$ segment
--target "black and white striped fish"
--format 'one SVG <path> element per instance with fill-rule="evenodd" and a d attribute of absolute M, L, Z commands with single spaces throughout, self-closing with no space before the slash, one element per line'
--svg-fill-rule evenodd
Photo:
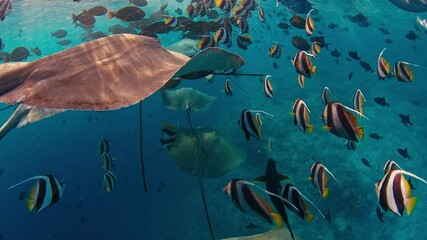
<path fill-rule="evenodd" d="M 103 169 L 106 171 L 110 170 L 110 168 L 113 168 L 115 171 L 115 167 L 113 163 L 113 160 L 115 160 L 115 158 L 113 158 L 106 152 L 104 152 L 101 156 L 101 158 L 103 162 Z"/>
<path fill-rule="evenodd" d="M 321 94 L 321 99 L 322 103 L 326 106 L 331 100 L 331 93 L 328 87 L 326 86 L 325 86 Z"/>
<path fill-rule="evenodd" d="M 280 45 L 277 43 L 276 43 L 271 47 L 269 48 L 268 53 L 269 56 L 275 58 L 280 58 L 282 50 L 281 49 Z"/>
<path fill-rule="evenodd" d="M 308 201 L 311 205 L 315 207 L 316 209 L 321 215 L 324 218 L 329 222 L 330 222 L 330 217 L 329 212 L 325 216 L 315 204 L 298 190 L 294 185 L 287 183 L 281 188 L 280 192 L 280 196 L 281 196 L 289 202 L 284 201 L 284 203 L 287 208 L 292 211 L 299 217 L 303 220 L 308 220 L 306 221 L 311 222 L 314 217 L 313 214 L 309 213 L 308 208 L 306 201 Z M 293 206 L 297 206 L 294 208 L 288 203 L 292 203 Z"/>
<path fill-rule="evenodd" d="M 387 173 L 380 181 L 375 184 L 378 201 L 379 205 L 384 212 L 389 210 L 401 217 L 406 208 L 407 215 L 410 215 L 416 203 L 417 197 L 411 197 L 411 189 L 410 185 L 403 175 L 406 175 L 415 178 L 427 184 L 427 181 L 421 178 L 416 175 L 406 171 L 402 170 L 392 170 Z"/>
<path fill-rule="evenodd" d="M 309 34 L 309 36 L 313 34 L 314 28 L 315 30 L 314 22 L 310 15 L 311 13 L 314 9 L 311 9 L 307 15 L 305 21 L 305 29 L 308 36 Z"/>
<path fill-rule="evenodd" d="M 237 19 L 237 24 L 240 28 L 240 34 L 245 34 L 249 32 L 249 26 L 247 22 L 246 18 L 241 17 Z"/>
<path fill-rule="evenodd" d="M 252 183 L 239 179 L 232 179 L 223 190 L 229 196 L 236 207 L 241 211 L 248 214 L 259 217 L 265 220 L 271 224 L 276 223 L 280 229 L 283 227 L 283 222 L 279 214 L 274 213 L 271 206 L 260 196 L 252 190 L 249 186 Z"/>
<path fill-rule="evenodd" d="M 398 80 L 398 81 L 405 82 L 412 82 L 414 78 L 414 74 L 412 70 L 410 69 L 409 65 L 414 65 L 409 63 L 401 61 L 399 61 L 395 63 L 393 73 L 394 71 L 394 74 Z"/>
<path fill-rule="evenodd" d="M 327 197 L 329 193 L 329 189 L 327 188 L 328 180 L 326 173 L 326 172 L 330 174 L 337 183 L 339 183 L 337 179 L 334 176 L 323 164 L 319 162 L 315 162 L 310 168 L 310 175 L 309 180 L 311 180 L 314 186 L 318 191 L 323 198 Z"/>
<path fill-rule="evenodd" d="M 224 85 L 224 91 L 226 94 L 226 96 L 232 96 L 233 94 L 232 90 L 233 90 L 230 84 L 231 80 L 230 79 L 226 79 Z"/>
<path fill-rule="evenodd" d="M 175 17 L 167 17 L 165 20 L 165 25 L 172 27 L 172 28 L 179 27 L 180 25 L 179 19 Z"/>
<path fill-rule="evenodd" d="M 116 179 L 115 175 L 110 171 L 105 171 L 104 175 L 104 179 L 103 184 L 106 191 L 106 192 L 110 193 L 114 190 Z"/>
<path fill-rule="evenodd" d="M 321 50 L 321 44 L 317 42 L 313 42 L 310 49 L 310 54 L 314 56 L 315 57 L 317 57 L 318 53 L 319 54 Z"/>
<path fill-rule="evenodd" d="M 268 98 L 272 98 L 274 97 L 273 92 L 273 87 L 270 80 L 271 79 L 271 75 L 267 75 L 264 80 L 264 92 Z"/>
<path fill-rule="evenodd" d="M 251 136 L 257 139 L 258 140 L 260 140 L 261 130 L 261 126 L 262 122 L 258 121 L 256 115 L 252 113 L 263 112 L 263 111 L 252 110 L 248 110 L 246 109 L 241 112 L 241 116 L 238 122 L 238 123 L 240 127 L 244 133 L 247 140 L 249 141 Z"/>
<path fill-rule="evenodd" d="M 103 153 L 109 153 L 110 147 L 109 143 L 110 141 L 106 139 L 102 139 L 99 143 L 98 146 L 98 150 L 97 152 L 98 156 L 102 156 Z"/>
<path fill-rule="evenodd" d="M 366 100 L 363 94 L 360 89 L 357 89 L 355 92 L 353 100 L 353 106 L 354 110 L 355 110 L 361 114 L 358 114 L 358 115 L 360 118 L 363 113 L 363 103 L 367 101 Z"/>
<path fill-rule="evenodd" d="M 298 83 L 300 87 L 300 88 L 304 88 L 305 84 L 305 77 L 303 75 L 299 74 L 298 75 Z"/>
<path fill-rule="evenodd" d="M 311 74 L 314 74 L 316 70 L 316 66 L 313 66 L 312 63 L 311 59 L 308 57 L 312 55 L 304 51 L 298 51 L 295 55 L 292 62 L 295 69 L 297 73 L 302 75 L 308 78 L 311 78 Z"/>
<path fill-rule="evenodd" d="M 359 136 L 362 140 L 364 136 L 363 126 L 358 126 L 358 122 L 355 116 L 351 113 L 355 111 L 355 110 L 349 108 L 338 102 L 329 102 L 325 107 L 322 116 L 322 120 L 323 118 L 325 124 L 324 128 L 328 130 L 333 134 L 339 137 L 341 137 L 355 142 L 359 142 L 356 136 Z"/>
<path fill-rule="evenodd" d="M 310 111 L 307 106 L 305 102 L 300 98 L 298 98 L 294 103 L 293 101 L 292 109 L 293 107 L 292 113 L 294 116 L 294 124 L 299 126 L 302 132 L 306 132 L 311 133 L 313 129 L 313 125 L 310 125 L 310 120 L 309 115 Z"/>
<path fill-rule="evenodd" d="M 388 63 L 384 57 L 382 57 L 383 54 L 386 49 L 387 48 L 384 48 L 379 55 L 377 65 L 377 72 L 379 79 L 380 80 L 384 80 L 388 77 L 390 76 L 390 63 Z"/>
<path fill-rule="evenodd" d="M 254 42 L 252 42 L 252 37 L 250 35 L 246 34 L 239 34 L 236 38 L 237 46 L 242 49 L 245 50 L 247 50 L 249 45 L 250 45 Z"/>
<path fill-rule="evenodd" d="M 65 185 L 53 176 L 48 174 L 44 175 L 38 175 L 27 179 L 23 181 L 8 188 L 11 189 L 26 182 L 33 180 L 37 180 L 36 184 L 33 187 L 30 193 L 30 196 L 27 202 L 29 210 L 33 212 L 34 208 L 37 213 L 44 209 L 52 205 L 61 199 L 64 189 Z"/>
<path fill-rule="evenodd" d="M 226 29 L 222 27 L 220 29 L 216 31 L 214 38 L 215 42 L 218 44 L 222 43 L 228 47 L 230 47 L 232 43 L 231 35 L 229 31 Z"/>

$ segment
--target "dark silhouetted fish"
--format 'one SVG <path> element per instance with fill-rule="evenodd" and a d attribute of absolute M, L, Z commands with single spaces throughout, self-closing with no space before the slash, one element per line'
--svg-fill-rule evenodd
<path fill-rule="evenodd" d="M 403 149 L 399 149 L 398 147 L 397 151 L 401 156 L 407 159 L 410 159 L 410 157 L 408 152 L 408 148 L 407 147 Z"/>
<path fill-rule="evenodd" d="M 389 35 L 390 33 L 387 29 L 383 27 L 380 27 L 377 29 L 385 35 Z"/>
<path fill-rule="evenodd" d="M 338 58 L 342 55 L 341 54 L 336 48 L 331 52 L 330 53 L 333 57 Z"/>
<path fill-rule="evenodd" d="M 139 20 L 145 16 L 145 12 L 139 8 L 138 7 L 130 6 L 126 6 L 114 12 L 110 11 L 108 13 L 108 18 L 111 19 L 114 17 L 122 21 L 129 22 L 135 21 Z"/>
<path fill-rule="evenodd" d="M 294 27 L 301 29 L 305 29 L 305 19 L 300 16 L 296 15 L 294 15 L 290 20 L 291 25 Z"/>
<path fill-rule="evenodd" d="M 331 29 L 333 29 L 337 28 L 338 25 L 334 23 L 331 23 L 327 26 Z"/>
<path fill-rule="evenodd" d="M 11 62 L 19 62 L 27 59 L 30 54 L 29 50 L 26 48 L 22 46 L 15 48 L 10 54 L 8 57 L 2 59 L 6 62 L 10 61 Z"/>
<path fill-rule="evenodd" d="M 406 126 L 411 126 L 412 128 L 413 124 L 410 119 L 410 115 L 409 114 L 405 115 L 400 113 L 399 116 L 401 120 L 402 123 Z"/>
<path fill-rule="evenodd" d="M 326 47 L 327 50 L 329 45 L 329 44 L 325 42 L 324 36 L 314 36 L 310 37 L 310 39 L 312 43 L 315 42 L 322 48 Z"/>
<path fill-rule="evenodd" d="M 62 38 L 66 37 L 68 35 L 67 31 L 63 30 L 64 29 L 60 29 L 54 32 L 51 32 L 51 37 Z"/>
<path fill-rule="evenodd" d="M 280 2 L 286 6 L 291 12 L 295 12 L 299 14 L 306 14 L 313 8 L 312 6 L 313 4 L 306 0 L 280 0 Z"/>
<path fill-rule="evenodd" d="M 38 56 L 40 56 L 42 53 L 39 47 L 35 47 L 37 48 L 31 48 L 31 52 Z"/>
<path fill-rule="evenodd" d="M 368 135 L 370 136 L 370 137 L 376 140 L 379 140 L 383 138 L 382 136 L 381 136 L 377 133 L 372 133 Z"/>
<path fill-rule="evenodd" d="M 83 10 L 83 12 L 88 12 L 94 16 L 101 16 L 105 15 L 108 11 L 104 6 L 97 6 L 93 7 L 86 11 L 87 10 Z"/>
<path fill-rule="evenodd" d="M 359 62 L 362 68 L 364 68 L 365 71 L 370 72 L 374 72 L 374 71 L 368 62 L 367 62 L 360 60 L 360 62 Z"/>
<path fill-rule="evenodd" d="M 88 12 L 83 12 L 78 15 L 71 13 L 72 19 L 73 19 L 73 23 L 76 23 L 78 21 L 83 24 L 86 25 L 93 25 L 96 21 L 96 20 L 93 15 Z"/>
<path fill-rule="evenodd" d="M 353 73 L 354 72 L 350 72 L 348 75 L 348 81 L 350 81 L 352 79 Z"/>
<path fill-rule="evenodd" d="M 366 158 L 361 158 L 362 163 L 366 166 L 370 168 L 372 168 L 369 162 Z"/>
<path fill-rule="evenodd" d="M 348 150 L 353 151 L 355 151 L 357 146 L 355 142 L 350 140 L 347 140 L 346 142 L 346 146 Z"/>
<path fill-rule="evenodd" d="M 387 106 L 389 106 L 389 102 L 388 104 L 385 98 L 386 97 L 375 97 L 374 100 L 376 103 L 384 107 Z"/>
<path fill-rule="evenodd" d="M 364 14 L 360 13 L 357 14 L 353 16 L 351 15 L 345 15 L 345 18 L 349 19 L 352 22 L 357 24 L 361 27 L 365 27 L 365 28 L 370 26 L 371 25 L 368 20 L 368 19 Z"/>
<path fill-rule="evenodd" d="M 181 8 L 177 8 L 175 11 L 175 13 L 179 14 L 177 15 L 182 15 L 183 12 Z"/>
<path fill-rule="evenodd" d="M 130 0 L 129 3 L 131 3 L 137 6 L 142 7 L 147 5 L 148 4 L 147 0 Z"/>
<path fill-rule="evenodd" d="M 285 30 L 290 28 L 289 24 L 288 24 L 285 22 L 279 22 L 277 25 L 278 28 L 283 29 Z"/>
<path fill-rule="evenodd" d="M 360 60 L 361 58 L 358 54 L 358 52 L 356 51 L 349 51 L 348 54 L 352 59 L 356 60 Z"/>
<path fill-rule="evenodd" d="M 259 227 L 258 225 L 254 224 L 251 222 L 245 227 L 248 229 L 255 229 Z"/>
<path fill-rule="evenodd" d="M 311 47 L 309 43 L 301 36 L 294 36 L 291 41 L 292 45 L 296 48 L 303 51 L 309 51 Z"/>
<path fill-rule="evenodd" d="M 389 38 L 385 40 L 386 43 L 391 44 L 393 43 L 392 39 Z"/>
<path fill-rule="evenodd" d="M 418 34 L 414 33 L 416 32 L 412 30 L 410 31 L 404 36 L 408 39 L 414 41 L 419 38 L 420 38 Z"/>

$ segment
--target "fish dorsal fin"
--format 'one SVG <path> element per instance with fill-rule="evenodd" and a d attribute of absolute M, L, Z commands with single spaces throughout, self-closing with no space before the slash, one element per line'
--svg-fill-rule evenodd
<path fill-rule="evenodd" d="M 362 117 L 363 117 L 368 120 L 370 119 L 368 118 L 364 115 L 356 110 L 353 109 L 348 107 L 341 103 L 336 103 L 338 104 L 345 109 L 351 112 L 353 112 L 361 116 Z"/>
<path fill-rule="evenodd" d="M 8 190 L 12 189 L 22 184 L 32 180 L 37 180 L 41 178 L 42 178 L 44 177 L 40 175 L 36 175 L 38 176 L 31 177 L 27 179 L 12 186 L 8 188 Z"/>
<path fill-rule="evenodd" d="M 256 182 L 265 182 L 266 180 L 266 179 L 265 175 L 261 175 L 263 176 L 260 176 L 254 179 L 253 181 Z"/>
<path fill-rule="evenodd" d="M 342 187 L 341 183 L 339 182 L 328 168 L 325 167 L 327 166 L 323 166 L 326 172 L 328 172 L 337 183 Z"/>
<path fill-rule="evenodd" d="M 398 171 L 398 173 L 403 174 L 409 176 L 410 176 L 419 180 L 426 184 L 427 184 L 427 180 L 424 179 L 412 173 L 408 172 L 404 170 L 395 170 L 393 171 Z"/>
<path fill-rule="evenodd" d="M 280 181 L 286 180 L 290 180 L 290 178 L 288 176 L 278 173 L 278 177 Z"/>

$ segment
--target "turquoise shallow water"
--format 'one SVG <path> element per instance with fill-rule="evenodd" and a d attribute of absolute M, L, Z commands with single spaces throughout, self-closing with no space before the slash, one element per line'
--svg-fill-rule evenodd
<path fill-rule="evenodd" d="M 404 169 L 427 179 L 425 164 L 427 132 L 425 125 L 427 118 L 425 97 L 427 68 L 411 67 L 415 75 L 413 83 L 400 83 L 394 78 L 379 82 L 376 74 L 364 71 L 357 61 L 350 59 L 347 52 L 357 50 L 360 56 L 376 70 L 376 63 L 379 52 L 386 46 L 385 58 L 392 64 L 399 59 L 427 67 L 427 36 L 424 29 L 416 23 L 416 17 L 427 18 L 426 13 L 411 13 L 401 10 L 386 0 L 377 0 L 347 1 L 313 1 L 319 21 L 315 21 L 315 35 L 323 35 L 330 49 L 324 49 L 312 63 L 318 67 L 315 75 L 300 89 L 291 61 L 297 50 L 289 42 L 294 35 L 306 36 L 304 31 L 293 28 L 287 31 L 278 28 L 277 24 L 290 18 L 293 14 L 281 4 L 277 8 L 275 1 L 259 1 L 266 13 L 266 23 L 260 23 L 257 9 L 248 21 L 254 44 L 245 52 L 234 45 L 226 49 L 242 56 L 247 61 L 241 72 L 271 74 L 276 97 L 268 100 L 262 90 L 263 84 L 255 77 L 232 77 L 234 93 L 233 97 L 226 97 L 223 91 L 224 76 L 214 76 L 214 83 L 207 83 L 204 79 L 182 82 L 180 87 L 192 87 L 218 98 L 207 112 L 192 113 L 193 125 L 213 127 L 233 140 L 247 155 L 246 161 L 237 169 L 221 177 L 204 180 L 205 192 L 213 228 L 217 238 L 250 235 L 267 231 L 273 227 L 260 219 L 240 212 L 221 190 L 231 178 L 253 179 L 263 174 L 268 156 L 275 158 L 279 172 L 289 176 L 295 185 L 323 210 L 330 210 L 332 221 L 329 225 L 311 208 L 316 217 L 309 224 L 288 213 L 294 233 L 303 239 L 424 239 L 424 230 L 427 226 L 427 186 L 417 181 L 411 195 L 418 196 L 418 203 L 410 216 L 399 217 L 387 211 L 381 224 L 375 213 L 377 202 L 374 185 L 382 176 L 382 166 L 389 159 L 393 159 Z M 1 218 L 0 231 L 6 239 L 209 239 L 208 227 L 206 223 L 197 179 L 178 168 L 159 141 L 163 120 L 184 127 L 188 126 L 185 113 L 168 110 L 163 106 L 160 93 L 156 93 L 143 101 L 144 145 L 145 168 L 149 192 L 144 192 L 141 181 L 138 145 L 138 108 L 134 106 L 107 112 L 69 111 L 19 129 L 12 130 L 0 143 L 0 168 L 5 170 L 0 179 Z M 13 2 L 14 11 L 0 24 L 0 37 L 6 45 L 4 51 L 11 52 L 15 47 L 40 48 L 43 56 L 31 56 L 25 61 L 31 61 L 69 48 L 82 43 L 79 36 L 85 32 L 72 24 L 70 12 L 78 13 L 93 6 L 102 5 L 114 11 L 128 5 L 128 1 L 56 1 L 22 0 Z M 360 119 L 359 123 L 365 128 L 365 137 L 354 152 L 346 149 L 344 139 L 337 137 L 322 129 L 323 123 L 320 117 L 323 110 L 320 94 L 324 86 L 329 86 L 334 98 L 351 107 L 354 91 L 360 87 L 366 98 L 364 113 L 370 120 Z M 30 183 L 13 190 L 6 190 L 10 186 L 28 177 L 44 173 L 50 173 L 63 180 L 66 186 L 63 198 L 53 206 L 39 213 L 29 213 L 23 201 L 17 201 L 19 192 L 30 189 Z M 116 169 L 117 183 L 113 193 L 101 195 L 103 171 L 96 153 L 97 144 L 103 138 L 111 139 L 111 154 L 117 158 Z M 263 109 L 275 117 L 265 117 L 260 141 L 247 141 L 236 123 L 242 109 Z M 324 163 L 340 182 L 342 186 L 329 179 L 329 198 L 321 198 L 307 178 L 313 158 Z M 304 134 L 293 124 L 292 101 L 302 96 L 311 111 L 311 122 L 315 127 L 312 134 Z M 167 10 L 171 16 L 178 7 L 184 10 L 190 1 L 148 1 L 148 5 L 142 8 L 149 15 L 158 9 L 161 3 L 168 3 Z M 50 33 L 58 29 L 66 29 L 71 44 L 65 47 L 58 45 Z M 109 26 L 117 23 L 128 26 L 116 19 L 108 20 L 106 16 L 99 16 L 94 29 L 107 33 Z M 363 28 L 345 18 L 346 14 L 354 15 L 360 12 L 367 16 L 371 25 Z M 158 34 L 162 44 L 166 46 L 180 40 L 181 32 Z M 279 59 L 270 58 L 266 53 L 275 41 L 282 45 L 283 52 Z M 410 114 L 414 127 L 406 127 L 400 122 L 399 113 Z M 374 102 L 374 97 L 386 97 L 391 107 L 382 107 Z M 410 159 L 404 159 L 396 150 L 405 147 L 409 149 Z M 5 122 L 14 109 L 0 111 L 0 121 Z M 414 41 L 408 40 L 405 36 L 412 29 L 420 36 Z M 265 150 L 269 137 L 274 151 L 269 155 Z M 368 135 L 375 132 L 384 137 L 379 141 L 372 139 Z M 372 166 L 372 170 L 361 163 L 360 158 L 367 158 Z M 329 52 L 338 49 L 342 56 L 337 60 Z M 385 36 L 378 27 L 383 27 L 391 33 Z M 249 222 L 258 225 L 256 229 L 247 229 Z M 327 26 L 334 22 L 339 26 L 333 30 Z M 349 82 L 346 77 L 351 71 L 353 76 Z M 386 44 L 385 39 L 391 39 L 394 43 Z M 273 62 L 277 62 L 278 68 L 273 69 Z M 234 37 L 239 30 L 234 26 Z"/>

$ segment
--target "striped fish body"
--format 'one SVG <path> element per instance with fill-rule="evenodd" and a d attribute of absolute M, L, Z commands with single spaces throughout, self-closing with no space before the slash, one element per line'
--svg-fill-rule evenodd
<path fill-rule="evenodd" d="M 271 76 L 269 75 L 265 77 L 264 84 L 264 92 L 268 98 L 272 98 L 274 97 L 273 92 L 273 87 L 270 80 Z"/>
<path fill-rule="evenodd" d="M 355 110 L 361 114 L 359 114 L 359 118 L 363 112 L 363 103 L 367 101 L 366 100 L 363 94 L 360 89 L 357 89 L 354 96 L 353 101 L 353 106 L 354 110 Z"/>
<path fill-rule="evenodd" d="M 311 166 L 310 171 L 310 179 L 315 187 L 323 198 L 327 197 L 329 193 L 329 191 L 327 187 L 328 179 L 326 174 L 324 165 L 318 162 L 316 162 Z"/>
<path fill-rule="evenodd" d="M 4 21 L 5 18 L 12 12 L 13 8 L 11 2 L 11 0 L 5 0 L 0 3 L 0 21 Z"/>
<path fill-rule="evenodd" d="M 115 186 L 116 178 L 112 172 L 110 171 L 106 171 L 104 174 L 104 185 L 106 192 L 111 193 L 113 190 Z"/>
<path fill-rule="evenodd" d="M 330 91 L 328 87 L 324 87 L 324 88 L 321 94 L 321 99 L 322 103 L 326 106 L 330 101 L 331 103 Z"/>
<path fill-rule="evenodd" d="M 251 136 L 257 139 L 258 140 L 260 140 L 261 129 L 261 125 L 258 122 L 253 114 L 248 110 L 243 110 L 241 113 L 241 117 L 239 121 L 240 127 L 244 133 L 247 140 L 248 141 L 249 141 Z"/>
<path fill-rule="evenodd" d="M 232 88 L 230 84 L 231 81 L 228 79 L 227 79 L 224 84 L 224 92 L 225 92 L 227 96 L 231 96 L 233 95 L 232 90 Z"/>
<path fill-rule="evenodd" d="M 249 15 L 250 13 L 251 12 L 242 6 L 241 6 L 234 8 L 232 11 L 233 15 L 238 18 L 244 18 L 246 19 Z"/>
<path fill-rule="evenodd" d="M 231 10 L 231 5 L 229 0 L 216 0 L 215 2 L 217 7 L 221 9 L 222 10 L 227 12 Z"/>
<path fill-rule="evenodd" d="M 220 29 L 216 31 L 214 38 L 215 42 L 219 44 L 220 43 L 222 43 L 226 45 L 227 46 L 231 46 L 231 38 L 230 34 L 225 28 L 221 27 Z"/>
<path fill-rule="evenodd" d="M 214 6 L 214 0 L 204 0 L 202 1 L 205 6 L 206 9 L 212 9 Z"/>
<path fill-rule="evenodd" d="M 201 2 L 196 2 L 194 6 L 194 8 L 196 16 L 200 16 L 201 17 L 205 16 L 206 12 L 206 8 L 204 4 Z"/>
<path fill-rule="evenodd" d="M 358 122 L 355 116 L 348 110 L 347 110 L 345 106 L 340 103 L 336 102 L 329 102 L 325 107 L 322 117 L 326 125 L 325 127 L 333 134 L 339 137 L 341 137 L 355 142 L 359 142 L 356 136 L 357 134 L 362 140 L 364 135 L 363 131 L 363 127 L 358 126 Z"/>
<path fill-rule="evenodd" d="M 243 18 L 241 17 L 237 19 L 237 24 L 238 24 L 240 28 L 240 32 L 241 34 L 245 34 L 249 32 L 249 26 L 247 22 L 246 18 Z"/>
<path fill-rule="evenodd" d="M 321 47 L 319 43 L 315 42 L 313 42 L 310 49 L 310 55 L 311 53 L 314 57 L 318 57 L 317 56 L 320 52 L 321 51 Z"/>
<path fill-rule="evenodd" d="M 106 139 L 102 139 L 100 143 L 98 145 L 98 152 L 97 150 L 98 156 L 102 156 L 103 153 L 108 153 L 110 149 L 109 141 Z"/>
<path fill-rule="evenodd" d="M 186 8 L 186 14 L 190 17 L 188 18 L 193 19 L 196 15 L 196 13 L 193 5 L 191 4 L 189 4 Z"/>
<path fill-rule="evenodd" d="M 310 14 L 312 10 L 307 14 L 305 21 L 305 27 L 306 33 L 308 36 L 312 35 L 315 28 L 313 20 L 310 15 Z"/>
<path fill-rule="evenodd" d="M 398 81 L 405 82 L 412 82 L 414 77 L 414 75 L 413 71 L 409 68 L 408 64 L 405 63 L 401 61 L 399 61 L 395 63 L 394 70 L 394 74 L 398 80 Z"/>
<path fill-rule="evenodd" d="M 298 98 L 293 104 L 293 108 L 292 113 L 294 116 L 294 124 L 299 126 L 301 130 L 304 134 L 307 130 L 310 134 L 311 133 L 313 129 L 313 127 L 310 123 L 309 112 L 310 112 L 307 106 L 304 101 L 300 98 Z"/>
<path fill-rule="evenodd" d="M 298 75 L 298 83 L 300 87 L 300 88 L 304 88 L 305 84 L 305 77 L 303 75 L 299 74 Z"/>
<path fill-rule="evenodd" d="M 276 58 L 280 58 L 281 53 L 281 49 L 279 45 L 280 44 L 275 43 L 277 44 L 275 44 L 271 47 L 269 48 L 268 55 L 271 57 Z"/>
<path fill-rule="evenodd" d="M 382 57 L 382 55 L 386 49 L 383 49 L 378 58 L 377 65 L 377 74 L 380 80 L 386 80 L 384 79 L 390 76 L 390 65 L 386 60 L 386 59 Z"/>
<path fill-rule="evenodd" d="M 37 179 L 35 186 L 31 189 L 30 197 L 27 201 L 28 206 L 30 211 L 32 211 L 35 209 L 36 212 L 39 212 L 44 209 L 50 206 L 59 201 L 63 194 L 64 186 L 58 179 L 51 175 L 42 175 L 31 178 L 33 179 Z"/>
<path fill-rule="evenodd" d="M 246 50 L 248 46 L 252 44 L 252 39 L 249 35 L 245 34 L 243 35 L 238 35 L 236 38 L 237 43 L 238 47 L 243 49 Z"/>
<path fill-rule="evenodd" d="M 311 60 L 305 51 L 298 51 L 294 57 L 293 62 L 294 67 L 297 73 L 302 75 L 308 78 L 311 78 L 311 74 L 316 72 L 315 71 L 316 67 L 312 65 L 312 61 Z"/>
<path fill-rule="evenodd" d="M 280 226 L 280 222 L 277 218 L 273 212 L 271 206 L 261 197 L 249 188 L 248 184 L 243 181 L 239 179 L 232 179 L 223 190 L 229 196 L 236 207 L 241 211 L 248 214 L 259 217 L 264 220 L 272 224 L 275 222 Z"/>
<path fill-rule="evenodd" d="M 203 50 L 210 47 L 216 47 L 217 44 L 216 43 L 214 37 L 210 36 L 205 36 L 207 37 L 203 37 L 198 43 L 198 48 L 201 50 Z"/>
<path fill-rule="evenodd" d="M 411 189 L 409 184 L 403 175 L 403 170 L 392 170 L 385 175 L 376 185 L 376 189 L 377 195 L 379 202 L 379 206 L 385 211 L 389 210 L 396 214 L 401 217 L 406 207 L 408 216 L 410 214 L 414 206 L 416 201 L 416 197 L 410 198 L 411 193 Z"/>
<path fill-rule="evenodd" d="M 308 212 L 308 208 L 307 204 L 300 194 L 296 187 L 293 185 L 288 183 L 283 186 L 281 190 L 280 195 L 281 196 L 288 201 L 288 202 L 283 202 L 287 208 L 292 211 L 299 217 L 303 220 L 308 219 L 306 220 L 310 222 L 313 218 L 313 215 Z M 289 202 L 294 205 L 297 209 L 294 208 L 288 203 Z"/>
<path fill-rule="evenodd" d="M 265 15 L 264 10 L 261 5 L 260 7 L 259 5 L 259 18 L 261 22 L 264 22 L 265 20 Z"/>
<path fill-rule="evenodd" d="M 103 168 L 106 172 L 107 171 L 111 168 L 114 168 L 115 170 L 115 167 L 113 163 L 113 159 L 108 153 L 104 153 L 101 157 L 103 162 Z"/>
<path fill-rule="evenodd" d="M 169 17 L 165 19 L 165 24 L 170 27 L 175 28 L 175 27 L 179 27 L 179 19 L 175 17 Z"/>

